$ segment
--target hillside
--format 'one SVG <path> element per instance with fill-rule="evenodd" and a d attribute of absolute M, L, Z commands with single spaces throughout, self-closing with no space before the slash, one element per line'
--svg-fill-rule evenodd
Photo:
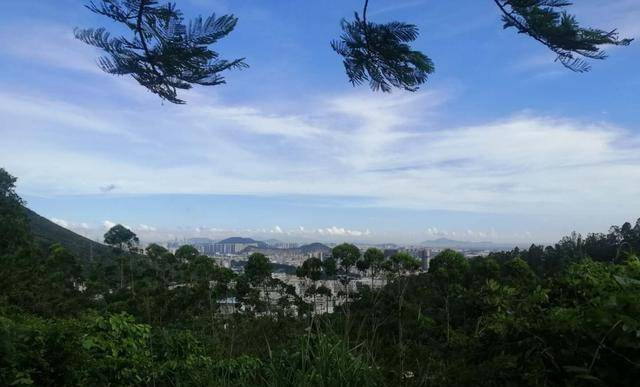
<path fill-rule="evenodd" d="M 237 237 L 232 237 L 225 239 L 218 242 L 216 243 L 223 244 L 256 244 L 260 248 L 266 248 L 268 247 L 267 243 L 260 241 L 255 240 L 251 238 Z"/>
<path fill-rule="evenodd" d="M 35 240 L 42 248 L 47 249 L 54 243 L 59 243 L 83 262 L 87 262 L 92 258 L 94 260 L 113 259 L 113 253 L 110 247 L 96 242 L 73 232 L 52 222 L 29 209 L 25 208 L 26 213 L 30 228 Z"/>
<path fill-rule="evenodd" d="M 331 248 L 321 243 L 317 242 L 305 245 L 299 247 L 299 249 L 302 253 L 307 254 L 312 253 L 321 252 L 327 255 L 331 253 Z"/>

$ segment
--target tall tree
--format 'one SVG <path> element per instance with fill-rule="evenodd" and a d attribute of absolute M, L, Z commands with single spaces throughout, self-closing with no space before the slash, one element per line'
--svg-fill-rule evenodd
<path fill-rule="evenodd" d="M 136 234 L 127 228 L 120 224 L 117 224 L 107 231 L 104 235 L 104 242 L 113 247 L 120 255 L 119 261 L 120 267 L 120 289 L 124 288 L 124 271 L 125 259 L 128 258 L 130 271 L 132 276 L 131 286 L 133 292 L 133 276 L 131 260 L 131 255 L 137 251 L 137 247 L 139 243 L 139 240 Z"/>
<path fill-rule="evenodd" d="M 175 256 L 179 261 L 184 263 L 189 261 L 195 259 L 199 254 L 198 250 L 194 247 L 190 245 L 183 245 L 178 248 L 175 253 Z"/>
<path fill-rule="evenodd" d="M 269 284 L 273 267 L 268 258 L 263 253 L 253 253 L 248 258 L 247 264 L 244 269 L 244 274 L 248 281 L 254 288 L 262 288 L 266 301 L 267 312 L 270 312 L 270 305 Z"/>
<path fill-rule="evenodd" d="M 379 274 L 383 269 L 384 259 L 385 261 L 384 253 L 380 249 L 371 247 L 367 249 L 363 255 L 363 259 L 366 263 L 366 265 L 370 271 L 371 277 L 371 286 L 373 287 L 374 280 Z"/>
<path fill-rule="evenodd" d="M 246 266 L 244 270 L 245 274 L 249 279 L 252 283 L 257 284 L 262 283 L 272 276 L 271 275 L 273 269 L 272 265 L 269 260 L 264 254 L 258 253 L 253 253 L 248 257 L 248 261 Z"/>
<path fill-rule="evenodd" d="M 30 239 L 26 215 L 23 208 L 24 202 L 15 191 L 16 178 L 8 173 L 5 169 L 0 168 L 0 256 L 11 253 L 15 253 L 16 249 L 26 245 Z"/>
<path fill-rule="evenodd" d="M 350 297 L 351 275 L 350 271 L 357 263 L 361 256 L 360 249 L 355 245 L 347 243 L 343 243 L 334 247 L 332 250 L 332 258 L 335 259 L 341 272 L 340 281 L 345 289 L 347 306 L 348 307 Z"/>

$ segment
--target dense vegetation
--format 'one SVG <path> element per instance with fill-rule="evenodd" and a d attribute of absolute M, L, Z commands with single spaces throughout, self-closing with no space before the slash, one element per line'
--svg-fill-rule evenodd
<path fill-rule="evenodd" d="M 637 385 L 640 378 L 640 282 L 640 222 L 614 227 L 607 234 L 573 235 L 550 247 L 536 246 L 470 259 L 448 249 L 431 260 L 428 271 L 420 272 L 418 262 L 402 253 L 388 259 L 376 248 L 362 254 L 353 244 L 336 246 L 330 259 L 309 259 L 297 272 L 306 284 L 306 297 L 299 297 L 291 286 L 271 277 L 271 264 L 260 254 L 252 254 L 242 276 L 220 266 L 188 245 L 172 253 L 160 246 L 151 244 L 142 255 L 134 233 L 117 226 L 104 237 L 113 247 L 115 259 L 101 256 L 91 261 L 73 255 L 59 243 L 43 250 L 32 237 L 22 202 L 13 189 L 16 180 L 0 168 L 0 385 L 72 385 L 227 386 L 235 385 L 309 386 L 406 385 Z M 333 278 L 347 286 L 365 272 L 385 277 L 387 284 L 381 288 L 361 284 L 356 292 L 332 293 L 323 280 Z M 342 300 L 333 313 L 314 314 L 311 299 Z M 231 298 L 239 301 L 235 308 L 229 309 Z"/>

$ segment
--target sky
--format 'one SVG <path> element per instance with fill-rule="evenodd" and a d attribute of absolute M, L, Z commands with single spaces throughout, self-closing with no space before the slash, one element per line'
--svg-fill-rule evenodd
<path fill-rule="evenodd" d="M 375 93 L 366 87 L 350 86 L 340 59 L 328 44 L 340 35 L 340 19 L 361 10 L 361 1 L 175 0 L 186 16 L 233 13 L 240 19 L 234 32 L 213 47 L 225 58 L 245 57 L 250 69 L 226 72 L 227 85 L 195 88 L 181 94 L 187 105 L 165 103 L 129 78 L 103 74 L 95 64 L 100 52 L 74 39 L 73 27 L 113 26 L 108 20 L 87 11 L 82 0 L 6 0 L 0 20 L 0 165 L 18 178 L 17 191 L 33 210 L 61 225 L 97 240 L 114 223 L 125 224 L 147 242 L 189 237 L 219 238 L 237 235 L 293 241 L 335 241 L 417 243 L 438 238 L 527 244 L 554 242 L 571 232 L 606 232 L 609 226 L 640 218 L 640 41 L 625 48 L 608 48 L 609 59 L 592 62 L 592 72 L 580 75 L 564 69 L 547 49 L 530 38 L 502 28 L 499 13 L 492 1 L 374 0 L 369 4 L 368 19 L 378 22 L 399 20 L 418 25 L 421 35 L 414 45 L 435 61 L 436 71 L 418 92 Z M 623 37 L 640 38 L 640 0 L 584 0 L 571 8 L 583 25 L 619 30 Z"/>

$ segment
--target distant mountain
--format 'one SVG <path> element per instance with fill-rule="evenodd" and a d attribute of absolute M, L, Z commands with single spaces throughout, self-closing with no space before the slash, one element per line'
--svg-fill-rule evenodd
<path fill-rule="evenodd" d="M 284 252 L 301 254 L 305 255 L 308 254 L 321 252 L 326 255 L 330 254 L 331 248 L 321 243 L 311 243 L 303 246 L 291 248 L 280 248 L 268 246 L 264 247 L 248 247 L 242 251 L 246 253 L 257 252 L 269 255 L 270 254 L 276 254 L 279 252 Z"/>
<path fill-rule="evenodd" d="M 312 243 L 310 244 L 304 245 L 297 248 L 298 249 L 304 254 L 306 254 L 318 252 L 322 252 L 326 254 L 328 254 L 331 252 L 331 248 L 321 243 Z"/>
<path fill-rule="evenodd" d="M 506 244 L 498 244 L 488 241 L 475 242 L 463 241 L 454 240 L 446 238 L 441 238 L 434 240 L 426 240 L 420 244 L 428 247 L 441 248 L 456 248 L 467 249 L 490 250 L 496 250 L 508 248 L 509 249 L 514 247 L 514 245 Z"/>
<path fill-rule="evenodd" d="M 87 262 L 92 258 L 97 261 L 114 259 L 115 255 L 110 247 L 84 237 L 56 224 L 25 207 L 25 211 L 28 219 L 30 228 L 35 240 L 43 249 L 47 249 L 53 244 L 58 243 L 77 257 L 82 262 Z"/>
<path fill-rule="evenodd" d="M 251 238 L 235 237 L 232 237 L 225 239 L 218 242 L 216 243 L 223 244 L 257 244 L 258 247 L 263 248 L 267 248 L 268 244 L 264 242 L 255 240 Z"/>

